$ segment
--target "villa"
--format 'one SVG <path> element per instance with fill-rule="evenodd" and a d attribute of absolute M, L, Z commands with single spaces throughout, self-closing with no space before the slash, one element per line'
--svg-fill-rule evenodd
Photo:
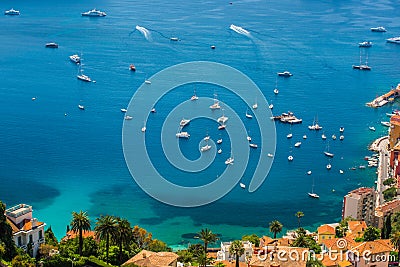
<path fill-rule="evenodd" d="M 172 252 L 155 252 L 144 250 L 143 250 L 137 254 L 133 257 L 121 265 L 124 266 L 129 266 L 150 267 L 177 267 L 177 263 L 178 255 Z"/>
<path fill-rule="evenodd" d="M 217 252 L 217 261 L 228 261 L 235 260 L 235 256 L 230 254 L 229 251 L 230 246 L 232 242 L 221 242 L 221 250 Z M 239 258 L 239 261 L 244 262 L 245 262 L 247 258 L 251 257 L 253 254 L 253 244 L 249 241 L 241 241 L 245 250 L 244 254 Z"/>
<path fill-rule="evenodd" d="M 35 257 L 39 248 L 40 244 L 45 242 L 44 232 L 44 228 L 46 224 L 44 222 L 40 222 L 32 216 L 32 206 L 25 204 L 20 204 L 5 210 L 5 214 L 8 222 L 12 228 L 14 243 L 19 247 L 27 251 L 30 243 L 32 247 L 32 256 Z"/>
<path fill-rule="evenodd" d="M 336 235 L 335 228 L 336 226 L 331 225 L 327 224 L 323 225 L 322 225 L 317 229 L 318 237 L 318 242 L 320 242 L 323 240 L 335 238 L 335 233 Z"/>

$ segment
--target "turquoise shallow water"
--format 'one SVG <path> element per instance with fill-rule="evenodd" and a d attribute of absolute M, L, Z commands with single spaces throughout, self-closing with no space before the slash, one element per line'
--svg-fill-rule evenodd
<path fill-rule="evenodd" d="M 0 198 L 10 206 L 22 202 L 33 205 L 37 217 L 52 226 L 58 237 L 62 237 L 73 211 L 87 210 L 93 219 L 103 213 L 122 216 L 152 232 L 154 236 L 171 244 L 194 242 L 187 236 L 208 226 L 225 240 L 252 233 L 266 234 L 269 221 L 279 219 L 287 229 L 296 227 L 297 223 L 294 213 L 301 209 L 305 214 L 302 223 L 311 229 L 322 223 L 336 221 L 340 218 L 343 194 L 359 186 L 373 186 L 374 169 L 347 171 L 350 167 L 363 164 L 369 142 L 387 131 L 379 122 L 387 119 L 384 114 L 399 104 L 376 110 L 365 107 L 365 103 L 398 83 L 400 46 L 386 43 L 384 39 L 398 35 L 400 22 L 395 20 L 399 4 L 394 1 L 335 2 L 283 1 L 244 1 L 232 2 L 198 1 L 155 1 L 151 3 L 124 1 L 99 1 L 56 3 L 49 1 L 18 1 L 3 1 L 0 5 L 3 11 L 13 7 L 22 11 L 19 17 L 0 16 L 0 32 L 3 37 L 0 46 L 0 152 Z M 274 104 L 274 115 L 290 110 L 303 119 L 304 124 L 292 126 L 276 123 L 277 149 L 271 171 L 260 189 L 251 194 L 237 187 L 217 202 L 198 208 L 179 208 L 168 206 L 150 198 L 133 182 L 125 163 L 121 145 L 123 117 L 119 109 L 127 106 L 133 94 L 146 78 L 169 66 L 195 60 L 214 61 L 232 66 L 249 76 L 260 88 L 268 101 Z M 193 91 L 192 84 L 177 89 L 157 103 L 157 112 L 147 126 L 157 136 L 165 114 L 174 106 L 190 97 Z M 330 141 L 330 150 L 335 153 L 330 172 L 326 171 L 327 158 L 321 153 L 327 145 L 318 134 L 307 131 L 316 114 L 328 138 L 341 127 L 345 126 L 345 141 Z M 181 146 L 187 158 L 195 159 L 200 153 L 194 150 L 206 130 L 216 140 L 220 134 L 208 120 L 196 120 L 188 128 L 198 140 Z M 227 90 L 199 83 L 195 90 L 200 97 L 211 97 L 216 89 L 220 98 L 243 115 L 247 108 Z M 178 171 L 167 163 L 157 140 L 148 144 L 149 155 L 163 174 L 173 179 L 177 175 L 192 176 Z M 359 62 L 358 42 L 372 40 L 368 61 L 373 68 L 371 72 L 353 71 L 351 65 Z M 76 80 L 77 67 L 68 60 L 69 55 L 82 52 L 85 60 L 85 72 L 98 82 L 87 84 Z M 214 167 L 194 176 L 199 183 L 207 182 L 221 172 L 221 165 Z M 81 18 L 80 13 L 94 7 L 106 11 L 106 18 Z M 288 79 L 278 79 L 279 95 L 272 94 L 276 81 L 276 72 L 288 69 L 295 75 Z M 310 168 L 313 172 L 316 192 L 322 197 L 317 201 L 306 197 L 313 180 L 305 174 Z M 249 179 L 259 155 L 258 150 L 251 153 L 249 167 L 243 179 Z M 239 35 L 228 28 L 232 23 L 250 31 L 250 36 Z M 257 141 L 258 134 L 255 122 L 243 121 Z M 150 41 L 135 29 L 136 24 L 147 28 L 151 35 Z M 382 25 L 389 30 L 385 33 L 371 33 L 368 28 Z M 308 137 L 298 150 L 292 146 L 306 133 Z M 45 49 L 44 44 L 53 41 L 59 43 L 59 49 Z M 130 63 L 137 65 L 136 74 L 127 70 Z M 291 150 L 296 160 L 290 163 L 286 159 Z M 178 36 L 182 41 L 170 42 L 169 36 Z M 228 155 L 229 143 L 224 141 L 223 150 Z M 81 103 L 87 108 L 83 113 L 76 106 Z M 293 140 L 285 139 L 290 130 L 294 134 Z M 368 125 L 375 125 L 377 132 L 368 131 Z M 346 170 L 345 175 L 339 175 L 338 169 Z"/>

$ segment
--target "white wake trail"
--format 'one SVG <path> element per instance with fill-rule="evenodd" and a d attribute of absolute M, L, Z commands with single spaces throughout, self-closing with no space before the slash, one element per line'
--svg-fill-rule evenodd
<path fill-rule="evenodd" d="M 233 24 L 231 24 L 230 27 L 230 29 L 240 34 L 248 36 L 250 35 L 250 32 L 243 28 L 239 26 L 237 26 Z"/>
<path fill-rule="evenodd" d="M 143 34 L 143 35 L 146 39 L 146 40 L 150 41 L 151 39 L 151 34 L 149 30 L 145 28 L 138 25 L 136 25 L 136 30 L 137 30 Z"/>

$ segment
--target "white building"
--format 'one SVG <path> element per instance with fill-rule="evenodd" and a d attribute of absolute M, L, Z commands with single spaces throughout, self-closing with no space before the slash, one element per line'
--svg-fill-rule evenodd
<path fill-rule="evenodd" d="M 32 206 L 24 204 L 20 204 L 5 210 L 5 214 L 8 222 L 11 225 L 13 234 L 13 239 L 15 243 L 18 247 L 22 248 L 26 251 L 29 243 L 32 243 L 33 255 L 35 257 L 39 248 L 40 244 L 45 243 L 44 231 L 45 223 L 37 221 L 37 219 L 32 217 Z"/>
<path fill-rule="evenodd" d="M 221 242 L 221 250 L 217 252 L 217 261 L 228 261 L 235 260 L 235 255 L 230 254 L 229 251 L 232 242 Z M 241 241 L 243 245 L 245 251 L 243 255 L 239 258 L 239 261 L 244 262 L 245 262 L 245 260 L 253 255 L 253 244 L 249 241 Z"/>

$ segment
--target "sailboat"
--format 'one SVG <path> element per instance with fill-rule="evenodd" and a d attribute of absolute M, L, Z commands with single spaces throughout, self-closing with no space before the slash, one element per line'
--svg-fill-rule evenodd
<path fill-rule="evenodd" d="M 193 95 L 190 100 L 193 101 L 198 100 L 199 99 L 197 95 L 196 94 L 196 89 L 194 89 L 194 91 Z"/>
<path fill-rule="evenodd" d="M 246 110 L 246 118 L 252 119 L 254 117 L 252 115 L 248 113 L 248 110 Z"/>
<path fill-rule="evenodd" d="M 277 84 L 278 83 L 278 79 L 276 77 L 276 82 L 275 89 L 272 91 L 276 94 L 280 93 L 279 92 Z"/>
<path fill-rule="evenodd" d="M 84 74 L 83 73 L 83 67 L 82 58 L 81 56 L 80 61 L 81 62 L 78 69 L 77 79 L 87 82 L 91 82 L 92 81 L 90 77 Z"/>
<path fill-rule="evenodd" d="M 226 165 L 233 165 L 234 161 L 233 154 L 232 152 L 231 157 L 228 158 L 225 162 Z"/>
<path fill-rule="evenodd" d="M 319 194 L 318 196 L 316 193 L 314 193 L 313 189 L 314 191 L 314 178 L 313 176 L 313 181 L 311 193 L 309 191 L 308 195 L 313 198 L 319 198 Z"/>
<path fill-rule="evenodd" d="M 360 47 L 360 61 L 359 65 L 352 65 L 353 69 L 366 70 L 371 70 L 371 68 L 372 67 L 368 66 L 368 54 L 366 54 L 366 59 L 365 64 L 362 64 L 362 50 Z"/>
<path fill-rule="evenodd" d="M 210 107 L 211 110 L 219 109 L 221 108 L 219 104 L 219 102 L 217 98 L 217 94 L 214 94 L 214 105 L 213 103 Z"/>
<path fill-rule="evenodd" d="M 258 108 L 257 99 L 256 99 L 254 104 L 252 106 L 253 109 L 257 109 Z"/>
<path fill-rule="evenodd" d="M 324 154 L 328 157 L 332 157 L 330 158 L 334 157 L 334 154 L 329 152 L 329 141 L 327 145 L 327 149 L 325 152 L 324 150 Z"/>
<path fill-rule="evenodd" d="M 309 130 L 321 130 L 322 128 L 323 127 L 318 124 L 318 117 L 316 116 L 313 122 L 313 124 L 308 126 Z"/>
<path fill-rule="evenodd" d="M 211 145 L 208 144 L 208 142 L 209 138 L 207 139 L 203 139 L 206 140 L 206 145 L 201 147 L 201 152 L 203 152 L 207 151 L 211 149 Z"/>
<path fill-rule="evenodd" d="M 222 109 L 223 113 L 223 115 L 217 119 L 218 122 L 222 124 L 226 124 L 225 123 L 228 119 L 229 118 L 225 116 L 224 113 L 224 109 Z"/>

